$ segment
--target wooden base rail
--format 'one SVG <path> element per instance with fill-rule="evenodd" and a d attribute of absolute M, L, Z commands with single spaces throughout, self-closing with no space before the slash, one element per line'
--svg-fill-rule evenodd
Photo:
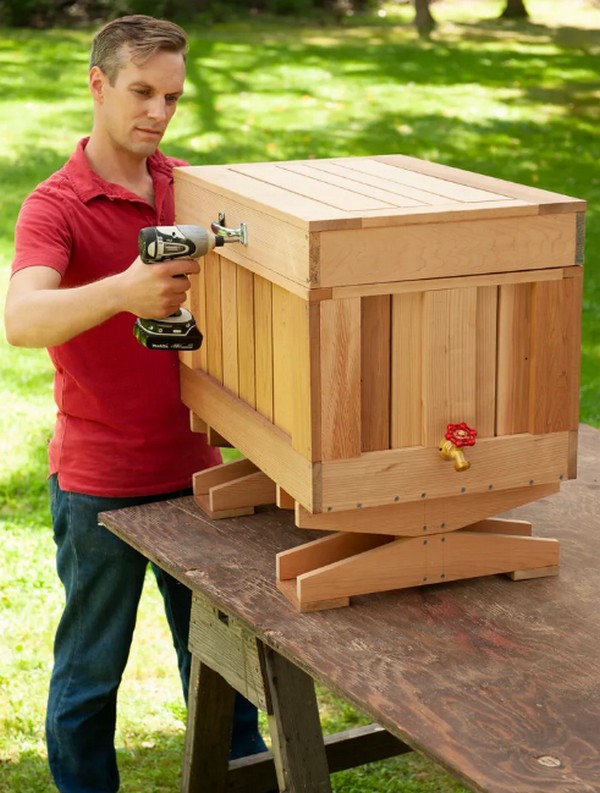
<path fill-rule="evenodd" d="M 280 507 L 295 510 L 295 522 L 298 527 L 333 532 L 304 545 L 276 554 L 277 587 L 301 612 L 348 606 L 351 596 L 503 573 L 517 580 L 558 574 L 559 544 L 557 540 L 532 537 L 531 524 L 521 521 L 505 521 L 491 515 L 558 492 L 559 484 L 554 483 L 489 493 L 427 500 L 421 503 L 400 504 L 334 513 L 311 514 L 249 460 L 243 458 L 197 473 L 194 477 L 194 495 L 196 502 L 211 519 L 253 514 L 256 506 L 278 503 Z"/>

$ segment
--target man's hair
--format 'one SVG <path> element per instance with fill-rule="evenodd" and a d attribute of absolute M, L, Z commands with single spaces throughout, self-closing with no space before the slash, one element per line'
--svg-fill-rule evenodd
<path fill-rule="evenodd" d="M 173 22 L 144 15 L 130 15 L 118 18 L 104 25 L 94 37 L 90 58 L 90 69 L 96 65 L 108 76 L 110 84 L 114 84 L 119 70 L 129 59 L 139 65 L 158 53 L 164 51 L 181 53 L 185 61 L 188 45 L 186 33 L 182 28 Z"/>

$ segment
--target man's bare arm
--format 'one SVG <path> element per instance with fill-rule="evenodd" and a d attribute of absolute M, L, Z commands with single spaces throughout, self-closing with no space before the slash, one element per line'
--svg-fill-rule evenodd
<path fill-rule="evenodd" d="M 199 266 L 195 260 L 182 259 L 167 263 L 147 265 L 138 258 L 123 272 L 80 287 L 61 288 L 61 275 L 53 269 L 42 265 L 28 267 L 15 273 L 10 281 L 5 308 L 5 324 L 7 341 L 12 345 L 31 348 L 56 346 L 98 325 L 120 312 L 126 311 L 142 317 L 163 318 L 176 311 L 184 301 L 190 283 L 188 279 L 172 277 L 198 272 Z"/>

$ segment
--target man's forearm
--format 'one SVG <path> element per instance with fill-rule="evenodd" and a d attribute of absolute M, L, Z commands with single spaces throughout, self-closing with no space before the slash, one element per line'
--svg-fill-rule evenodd
<path fill-rule="evenodd" d="M 100 324 L 119 312 L 121 308 L 115 275 L 96 282 L 75 288 L 45 288 L 31 290 L 15 289 L 12 295 L 9 290 L 5 314 L 6 337 L 9 343 L 15 346 L 34 348 L 55 346 L 66 342 L 83 332 Z"/>

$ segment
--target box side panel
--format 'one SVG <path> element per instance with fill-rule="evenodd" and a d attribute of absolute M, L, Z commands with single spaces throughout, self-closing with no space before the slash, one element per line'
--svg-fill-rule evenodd
<path fill-rule="evenodd" d="M 427 484 L 417 497 L 436 498 L 452 495 L 452 489 L 464 486 L 468 492 L 523 486 L 569 478 L 575 470 L 572 442 L 546 441 L 546 436 L 571 437 L 577 430 L 578 414 L 581 296 L 581 267 L 566 268 L 560 277 L 526 283 L 460 287 L 462 279 L 456 279 L 455 288 L 392 295 L 391 301 L 374 302 L 371 296 L 362 298 L 363 331 L 368 328 L 369 340 L 363 339 L 361 350 L 362 394 L 368 377 L 374 392 L 373 357 L 385 362 L 386 356 L 376 350 L 390 339 L 389 372 L 380 381 L 390 383 L 389 413 L 373 400 L 374 418 L 362 404 L 362 433 L 389 414 L 389 436 L 381 427 L 368 453 L 362 441 L 362 454 L 322 458 L 323 505 L 351 510 L 353 503 L 395 503 L 416 497 L 417 482 L 408 494 L 403 484 L 410 476 L 408 461 L 413 459 Z M 448 423 L 465 422 L 477 430 L 477 444 L 465 452 L 473 467 L 464 475 L 439 457 L 438 448 Z M 486 444 L 485 464 L 473 473 L 480 444 Z M 559 456 L 551 462 L 536 459 L 543 449 Z M 378 323 L 373 315 L 365 325 L 366 312 L 381 313 Z M 389 477 L 398 459 L 397 483 Z M 493 449 L 499 473 L 493 476 Z M 342 497 L 330 488 L 343 488 L 347 495 Z M 425 459 L 437 474 L 426 473 Z"/>
<path fill-rule="evenodd" d="M 206 420 L 221 435 L 227 439 L 266 474 L 311 511 L 320 506 L 315 501 L 315 489 L 313 485 L 313 465 L 292 447 L 290 439 L 239 398 L 232 394 L 204 372 L 181 365 L 181 382 L 183 403 L 192 411 Z"/>
<path fill-rule="evenodd" d="M 441 459 L 436 448 L 418 447 L 366 453 L 355 459 L 326 461 L 321 464 L 322 494 L 322 512 L 356 509 L 359 503 L 362 507 L 398 504 L 401 509 L 403 503 L 532 486 L 536 484 L 557 483 L 569 477 L 570 432 L 557 432 L 537 436 L 525 434 L 483 439 L 468 451 L 471 468 L 458 474 L 452 464 Z"/>
<path fill-rule="evenodd" d="M 577 222 L 575 213 L 469 221 L 407 225 L 394 228 L 324 231 L 320 235 L 320 287 L 326 287 L 483 274 L 575 265 L 577 250 Z"/>

